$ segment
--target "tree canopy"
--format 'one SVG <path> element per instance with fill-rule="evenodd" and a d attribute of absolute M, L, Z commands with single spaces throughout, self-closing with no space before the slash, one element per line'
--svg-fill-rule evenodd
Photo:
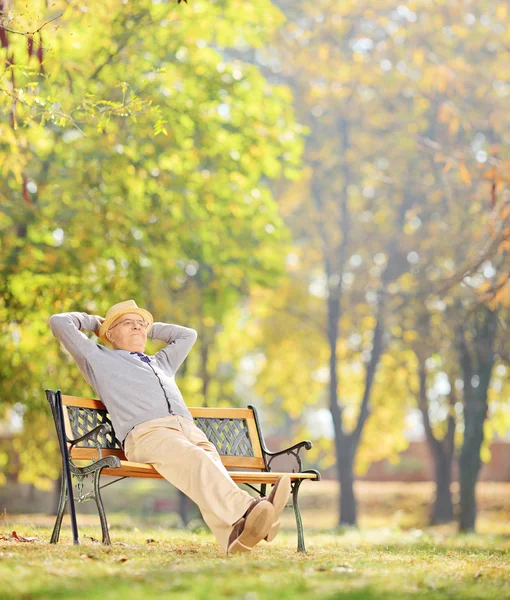
<path fill-rule="evenodd" d="M 143 2 L 129 5 L 111 1 L 91 7 L 55 2 L 48 17 L 63 11 L 57 25 L 49 24 L 27 45 L 26 37 L 3 30 L 1 58 L 6 62 L 0 88 L 0 162 L 2 170 L 0 226 L 1 246 L 0 341 L 3 355 L 10 358 L 0 366 L 4 416 L 14 407 L 25 412 L 25 430 L 41 427 L 45 387 L 58 387 L 79 393 L 87 389 L 67 358 L 59 354 L 46 324 L 50 314 L 77 309 L 102 314 L 120 298 L 134 297 L 163 318 L 180 313 L 169 302 L 172 293 L 182 292 L 178 305 L 194 309 L 183 311 L 182 320 L 197 329 L 219 323 L 251 285 L 271 285 L 284 271 L 279 249 L 287 236 L 267 181 L 286 172 L 289 176 L 299 167 L 302 129 L 294 120 L 290 92 L 285 85 L 270 85 L 255 66 L 227 58 L 228 46 L 261 44 L 282 16 L 269 2 L 243 2 L 195 3 L 185 18 L 180 7 Z M 42 461 L 33 461 L 39 441 L 24 437 L 24 468 L 40 472 L 37 481 L 50 475 Z M 42 19 L 37 10 L 14 15 L 10 29 L 33 31 Z M 43 59 L 34 56 L 34 43 Z M 192 298 L 198 294 L 200 307 Z"/>

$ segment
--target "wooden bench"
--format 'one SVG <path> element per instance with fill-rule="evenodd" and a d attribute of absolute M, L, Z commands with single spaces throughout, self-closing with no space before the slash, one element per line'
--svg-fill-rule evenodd
<path fill-rule="evenodd" d="M 55 423 L 63 463 L 61 493 L 56 520 L 50 543 L 58 543 L 64 512 L 69 499 L 69 505 L 74 543 L 78 544 L 78 531 L 76 521 L 75 503 L 91 499 L 96 501 L 101 524 L 103 544 L 110 545 L 110 539 L 106 515 L 100 493 L 102 488 L 128 477 L 163 478 L 150 464 L 131 462 L 127 460 L 121 445 L 115 435 L 109 414 L 100 400 L 62 395 L 60 391 L 46 390 L 46 394 Z M 255 406 L 246 408 L 189 408 L 196 424 L 216 447 L 233 480 L 238 484 L 245 484 L 262 496 L 266 495 L 266 487 L 275 483 L 282 473 L 271 471 L 271 464 L 276 457 L 287 455 L 296 463 L 290 475 L 292 486 L 292 501 L 296 520 L 298 537 L 297 552 L 306 552 L 302 522 L 298 502 L 298 494 L 301 483 L 305 480 L 320 480 L 320 473 L 315 470 L 303 471 L 300 453 L 303 449 L 309 450 L 313 445 L 310 441 L 304 441 L 278 452 L 271 452 L 266 448 Z M 92 479 L 92 491 L 83 493 L 83 483 L 88 476 Z M 101 476 L 114 476 L 120 478 L 101 486 L 100 482 Z M 73 493 L 72 476 L 74 477 L 77 496 Z"/>

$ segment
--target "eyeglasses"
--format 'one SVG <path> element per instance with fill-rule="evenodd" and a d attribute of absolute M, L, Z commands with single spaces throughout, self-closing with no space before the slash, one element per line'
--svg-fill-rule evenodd
<path fill-rule="evenodd" d="M 141 327 L 139 328 L 147 329 L 149 325 L 149 323 L 145 321 L 139 320 L 132 320 L 129 319 L 121 321 L 109 329 L 116 328 L 119 324 L 123 329 L 133 328 L 136 326 Z"/>

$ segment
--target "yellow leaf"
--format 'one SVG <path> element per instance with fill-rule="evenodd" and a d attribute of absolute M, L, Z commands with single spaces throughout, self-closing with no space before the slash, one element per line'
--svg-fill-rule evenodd
<path fill-rule="evenodd" d="M 448 173 L 453 165 L 453 163 L 451 161 L 447 161 L 443 169 L 443 173 L 445 174 Z"/>
<path fill-rule="evenodd" d="M 449 122 L 448 126 L 449 132 L 453 135 L 455 135 L 458 131 L 460 127 L 460 119 L 453 115 Z"/>
<path fill-rule="evenodd" d="M 417 332 L 412 330 L 407 330 L 409 331 L 405 331 L 403 335 L 404 340 L 408 342 L 411 341 L 418 339 L 418 334 Z"/>
<path fill-rule="evenodd" d="M 422 66 L 424 64 L 425 60 L 425 54 L 423 50 L 419 49 L 420 50 L 415 50 L 413 53 L 413 59 L 414 63 L 418 66 Z"/>
<path fill-rule="evenodd" d="M 508 11 L 507 7 L 504 3 L 500 3 L 502 4 L 499 4 L 496 10 L 496 18 L 497 20 L 502 22 L 506 21 L 508 13 Z"/>
<path fill-rule="evenodd" d="M 330 46 L 327 44 L 323 44 L 319 47 L 319 50 L 318 54 L 320 59 L 323 60 L 328 60 L 329 56 Z"/>
<path fill-rule="evenodd" d="M 496 304 L 498 305 L 507 307 L 510 306 L 510 280 L 508 280 L 505 285 L 501 287 L 501 288 L 498 292 L 495 297 Z"/>
<path fill-rule="evenodd" d="M 459 167 L 460 175 L 461 179 L 464 184 L 469 185 L 471 184 L 471 176 L 469 172 L 464 163 L 461 163 Z"/>

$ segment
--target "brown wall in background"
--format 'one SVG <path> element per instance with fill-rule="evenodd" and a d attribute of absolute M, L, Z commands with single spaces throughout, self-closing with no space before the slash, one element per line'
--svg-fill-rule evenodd
<path fill-rule="evenodd" d="M 407 450 L 400 454 L 400 462 L 394 466 L 386 460 L 375 462 L 369 468 L 367 474 L 358 479 L 372 481 L 427 481 L 434 480 L 434 466 L 426 442 L 411 442 Z M 483 464 L 479 479 L 481 481 L 510 482 L 510 442 L 495 441 L 491 446 L 491 462 Z M 458 479 L 457 460 L 453 466 L 453 481 Z"/>
<path fill-rule="evenodd" d="M 434 481 L 434 466 L 426 442 L 411 442 L 408 448 L 399 455 L 400 459 L 397 464 L 392 464 L 387 460 L 375 462 L 370 466 L 366 475 L 358 477 L 356 479 L 367 481 L 403 481 L 407 482 Z M 491 461 L 487 464 L 483 464 L 480 475 L 479 481 L 510 482 L 510 442 L 496 441 L 491 444 Z M 272 470 L 292 470 L 297 463 L 288 457 L 282 457 L 272 464 Z M 267 444 L 270 449 L 283 448 L 288 445 L 278 437 L 268 437 Z M 319 468 L 324 479 L 336 479 L 335 468 L 323 469 Z M 302 454 L 304 470 L 313 466 L 307 460 L 305 450 Z M 457 463 L 455 459 L 453 467 L 453 481 L 458 480 L 458 472 Z"/>

